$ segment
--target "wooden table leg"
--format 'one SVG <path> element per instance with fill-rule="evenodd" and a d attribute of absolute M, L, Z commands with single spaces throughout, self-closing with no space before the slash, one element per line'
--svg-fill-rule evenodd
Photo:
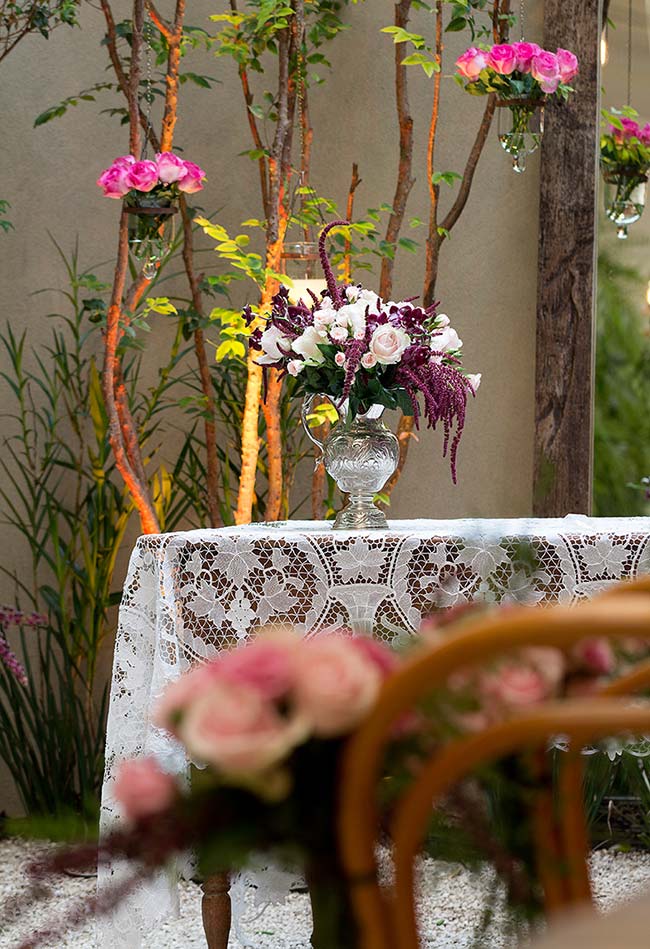
<path fill-rule="evenodd" d="M 227 949 L 229 939 L 231 920 L 230 881 L 228 873 L 219 873 L 206 878 L 202 885 L 202 913 L 203 923 L 208 949 Z"/>

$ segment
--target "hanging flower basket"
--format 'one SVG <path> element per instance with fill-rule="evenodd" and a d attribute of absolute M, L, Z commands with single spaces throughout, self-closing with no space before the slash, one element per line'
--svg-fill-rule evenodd
<path fill-rule="evenodd" d="M 513 169 L 516 173 L 524 173 L 527 156 L 533 153 L 540 146 L 544 128 L 544 105 L 546 97 L 535 99 L 500 99 L 495 103 L 498 108 L 498 136 L 501 147 L 512 157 Z"/>
<path fill-rule="evenodd" d="M 617 226 L 617 236 L 621 239 L 627 239 L 629 226 L 639 220 L 645 207 L 646 186 L 650 169 L 650 122 L 642 128 L 633 116 L 638 116 L 634 110 L 627 108 L 620 113 L 603 111 L 605 129 L 601 137 L 601 168 L 605 185 L 604 194 L 606 216 Z"/>
<path fill-rule="evenodd" d="M 536 44 L 522 41 L 511 44 L 500 44 L 487 48 L 470 47 L 457 61 L 456 79 L 469 94 L 476 95 L 496 94 L 499 111 L 498 136 L 502 147 L 512 157 L 514 171 L 521 174 L 525 169 L 526 157 L 539 147 L 543 133 L 545 103 L 550 96 L 556 96 L 566 102 L 573 89 L 569 84 L 578 73 L 578 60 L 571 51 L 559 48 L 555 54 L 542 49 Z"/>
<path fill-rule="evenodd" d="M 205 173 L 199 166 L 172 153 L 157 153 L 155 160 L 137 160 L 131 155 L 118 157 L 109 168 L 103 171 L 97 183 L 103 190 L 104 196 L 116 199 L 123 199 L 123 208 L 129 219 L 129 243 L 134 256 L 142 262 L 145 276 L 152 280 L 160 263 L 168 254 L 174 240 L 173 217 L 178 211 L 177 202 L 181 193 L 193 193 L 202 189 Z"/>

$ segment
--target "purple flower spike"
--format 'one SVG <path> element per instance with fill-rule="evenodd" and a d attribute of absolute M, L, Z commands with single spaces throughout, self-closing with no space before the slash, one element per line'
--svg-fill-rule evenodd
<path fill-rule="evenodd" d="M 350 222 L 343 220 L 336 220 L 326 225 L 321 232 L 319 239 L 319 253 L 321 264 L 331 298 L 335 309 L 340 309 L 344 302 L 343 296 L 337 284 L 325 246 L 325 240 L 330 230 L 337 226 L 349 226 Z"/>

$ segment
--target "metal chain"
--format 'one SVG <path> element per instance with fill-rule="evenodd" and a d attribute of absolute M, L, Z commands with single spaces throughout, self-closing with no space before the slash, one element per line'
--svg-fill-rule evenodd
<path fill-rule="evenodd" d="M 146 70 L 144 98 L 146 105 L 146 125 L 144 139 L 144 143 L 141 156 L 142 160 L 146 159 L 149 142 L 149 136 L 152 128 L 151 121 L 151 115 L 154 96 L 153 95 L 152 62 L 152 45 L 153 25 L 150 18 L 150 13 L 148 3 L 146 6 L 147 15 L 143 25 L 143 29 L 145 44 L 145 58 Z"/>
<path fill-rule="evenodd" d="M 628 7 L 628 47 L 627 52 L 628 56 L 627 67 L 627 105 L 631 107 L 632 66 L 632 0 L 629 0 Z"/>
<path fill-rule="evenodd" d="M 524 33 L 524 23 L 525 17 L 524 0 L 520 0 L 520 14 L 519 18 L 520 24 L 520 38 L 523 43 L 525 38 Z"/>

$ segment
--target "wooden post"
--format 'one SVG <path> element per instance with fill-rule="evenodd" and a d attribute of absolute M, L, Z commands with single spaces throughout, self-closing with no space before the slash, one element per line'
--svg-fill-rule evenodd
<path fill-rule="evenodd" d="M 599 52 L 603 0 L 579 0 L 568 9 L 565 0 L 544 0 L 544 44 L 546 49 L 568 48 L 577 54 L 581 70 L 574 83 L 576 91 L 568 104 L 552 101 L 547 105 L 541 158 L 540 233 L 538 273 L 536 355 L 536 407 L 533 511 L 538 516 L 562 516 L 570 512 L 590 513 L 592 493 L 594 333 L 597 220 L 596 216 L 600 73 Z"/>
<path fill-rule="evenodd" d="M 231 921 L 230 883 L 229 874 L 221 873 L 206 878 L 202 885 L 203 894 L 202 901 L 202 916 L 205 935 L 208 949 L 227 949 L 229 940 Z"/>

